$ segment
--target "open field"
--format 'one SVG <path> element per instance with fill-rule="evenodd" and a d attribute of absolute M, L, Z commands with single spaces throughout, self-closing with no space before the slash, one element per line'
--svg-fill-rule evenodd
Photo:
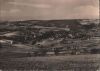
<path fill-rule="evenodd" d="M 98 68 L 99 70 L 100 64 L 100 54 L 86 55 L 75 55 L 59 56 L 46 56 L 42 57 L 41 55 L 41 57 L 37 56 L 38 57 L 30 56 L 26 53 L 14 52 L 11 51 L 11 49 L 13 50 L 13 51 L 17 49 L 15 48 L 10 48 L 8 51 L 5 48 L 4 50 L 6 51 L 0 52 L 0 69 L 5 71 L 6 70 L 10 71 L 13 70 L 11 71 L 16 70 L 27 70 L 27 71 L 31 70 L 40 71 L 38 70 L 55 71 L 55 70 L 60 71 L 64 70 L 67 71 L 97 71 Z M 1 50 L 3 50 L 2 48 Z"/>

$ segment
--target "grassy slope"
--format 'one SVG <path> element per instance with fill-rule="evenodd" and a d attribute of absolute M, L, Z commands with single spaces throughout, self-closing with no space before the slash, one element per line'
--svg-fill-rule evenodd
<path fill-rule="evenodd" d="M 83 71 L 95 71 L 95 69 L 99 67 L 100 63 L 100 54 L 96 55 L 73 55 L 69 56 L 71 55 L 65 56 L 51 56 L 39 57 L 35 57 L 31 56 L 31 57 L 26 54 L 27 53 L 13 52 L 17 50 L 17 51 L 21 49 L 19 48 L 20 49 L 16 48 L 11 48 L 8 50 L 9 49 L 5 50 L 7 49 L 2 50 L 4 49 L 0 50 L 5 52 L 0 52 L 0 69 L 4 69 L 8 70 L 11 69 L 9 70 L 13 69 L 17 69 L 18 71 L 18 69 L 22 70 L 26 69 L 27 70 L 31 70 L 35 69 L 35 70 L 39 69 L 40 70 L 44 70 L 44 69 L 49 71 L 54 70 L 55 70 L 55 69 L 60 71 L 62 70 L 66 70 L 71 71 L 73 69 L 77 71 L 80 71 L 81 68 Z"/>

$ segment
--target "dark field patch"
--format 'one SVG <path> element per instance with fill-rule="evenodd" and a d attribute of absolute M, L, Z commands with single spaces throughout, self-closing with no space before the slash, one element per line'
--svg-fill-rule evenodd
<path fill-rule="evenodd" d="M 0 69 L 5 70 L 14 70 L 12 69 L 17 70 L 22 70 L 20 71 L 25 70 L 29 70 L 27 71 L 32 70 L 38 71 L 37 70 L 39 71 L 40 70 L 46 71 L 44 70 L 49 71 L 56 71 L 54 70 L 61 71 L 63 70 L 68 71 L 96 71 L 99 67 L 100 63 L 99 58 L 100 60 L 100 56 L 98 55 L 76 55 L 68 56 L 70 55 L 66 56 L 53 56 L 37 57 L 31 57 L 24 53 L 0 53 Z"/>

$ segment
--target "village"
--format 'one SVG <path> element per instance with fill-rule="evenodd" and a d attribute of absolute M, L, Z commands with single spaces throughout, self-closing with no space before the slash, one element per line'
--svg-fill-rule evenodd
<path fill-rule="evenodd" d="M 64 51 L 64 54 L 69 52 L 69 54 L 85 54 L 89 53 L 90 54 L 100 53 L 100 47 L 99 49 L 100 43 L 100 29 L 98 20 L 95 22 L 93 22 L 85 20 L 79 21 L 81 20 L 74 20 L 70 21 L 70 20 L 64 22 L 64 20 L 60 20 L 62 21 L 42 21 L 40 25 L 40 21 L 33 21 L 11 22 L 1 23 L 0 25 L 1 25 L 0 27 L 2 27 L 0 33 L 0 44 L 1 48 L 16 47 L 18 43 L 18 45 L 29 45 L 30 49 L 32 49 L 32 51 L 27 53 L 33 53 L 37 55 L 38 53 L 42 53 L 42 51 L 44 51 L 43 53 L 51 52 L 51 51 L 56 53 L 54 54 L 59 54 L 61 52 L 63 53 Z M 61 23 L 62 23 L 62 25 L 58 25 Z M 87 23 L 89 24 L 86 24 Z"/>

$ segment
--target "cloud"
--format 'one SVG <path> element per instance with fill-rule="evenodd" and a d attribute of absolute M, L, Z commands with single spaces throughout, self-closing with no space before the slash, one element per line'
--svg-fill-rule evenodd
<path fill-rule="evenodd" d="M 34 4 L 34 7 L 43 8 L 51 8 L 51 6 L 47 4 Z"/>
<path fill-rule="evenodd" d="M 74 9 L 73 10 L 72 12 L 77 16 L 75 17 L 79 16 L 81 18 L 82 17 L 83 18 L 87 17 L 88 18 L 96 18 L 97 17 L 98 19 L 99 15 L 99 8 L 92 6 L 81 6 L 79 7 L 78 7 Z"/>
<path fill-rule="evenodd" d="M 12 16 L 16 17 L 19 12 L 20 14 L 20 10 L 18 9 L 11 9 L 9 10 L 2 10 L 0 11 L 0 15 L 1 19 L 3 16 L 4 18 L 7 17 L 12 17 Z"/>
<path fill-rule="evenodd" d="M 52 6 L 48 4 L 36 4 L 26 3 L 14 2 L 7 2 L 10 4 L 22 6 L 26 6 L 39 8 L 51 8 Z"/>
<path fill-rule="evenodd" d="M 18 9 L 11 9 L 9 10 L 2 10 L 0 11 L 1 15 L 3 13 L 16 13 L 21 11 Z"/>
<path fill-rule="evenodd" d="M 21 11 L 18 9 L 12 9 L 8 12 L 13 13 L 17 13 Z"/>

